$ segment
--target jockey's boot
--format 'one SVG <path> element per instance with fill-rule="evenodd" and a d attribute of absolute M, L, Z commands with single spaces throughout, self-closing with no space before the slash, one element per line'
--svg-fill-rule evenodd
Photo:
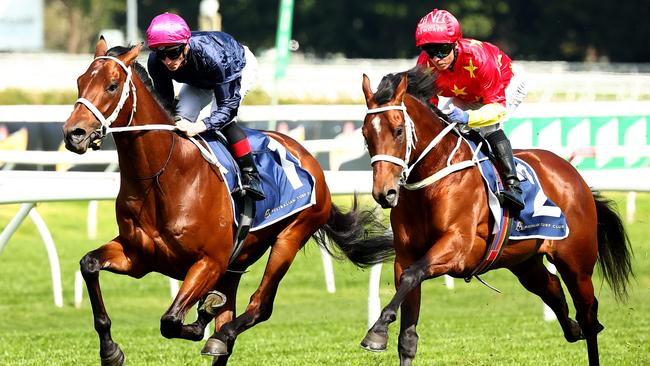
<path fill-rule="evenodd" d="M 262 188 L 261 178 L 258 171 L 251 152 L 247 154 L 236 159 L 241 171 L 242 187 L 247 195 L 256 201 L 263 200 L 266 198 Z"/>
<path fill-rule="evenodd" d="M 244 132 L 235 121 L 231 121 L 220 130 L 229 143 L 229 148 L 239 167 L 241 172 L 243 192 L 255 201 L 263 200 L 265 197 L 262 187 L 261 179 L 253 157 L 248 138 Z M 241 193 L 237 188 L 233 193 Z"/>
<path fill-rule="evenodd" d="M 502 130 L 497 130 L 486 137 L 499 164 L 504 178 L 504 189 L 501 193 L 501 200 L 504 205 L 516 211 L 521 211 L 524 207 L 523 193 L 520 187 L 520 182 L 517 175 L 512 149 L 509 141 Z"/>

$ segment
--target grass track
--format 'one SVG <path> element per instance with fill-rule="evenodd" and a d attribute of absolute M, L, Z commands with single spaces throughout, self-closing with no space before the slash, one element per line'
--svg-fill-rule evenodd
<path fill-rule="evenodd" d="M 65 307 L 60 309 L 53 306 L 47 256 L 35 227 L 27 220 L 0 255 L 0 365 L 99 365 L 98 340 L 92 325 L 92 314 L 86 297 L 81 310 L 72 307 L 74 276 L 81 255 L 113 237 L 116 232 L 112 202 L 100 202 L 98 241 L 85 238 L 86 203 L 43 203 L 37 208 L 50 227 L 61 261 Z M 586 365 L 586 347 L 583 341 L 571 345 L 564 340 L 558 322 L 543 322 L 541 301 L 523 289 L 509 272 L 499 269 L 483 277 L 504 293 L 498 294 L 473 281 L 469 285 L 457 280 L 455 290 L 447 290 L 440 278 L 423 284 L 423 304 L 418 331 L 420 339 L 415 365 Z M 396 348 L 398 324 L 391 326 L 388 352 L 378 354 L 365 352 L 358 345 L 366 330 L 368 271 L 361 271 L 347 263 L 335 263 L 337 293 L 328 295 L 325 289 L 319 252 L 314 244 L 310 244 L 299 254 L 280 288 L 271 319 L 242 334 L 238 339 L 230 365 L 397 365 L 398 360 Z M 112 335 L 127 355 L 127 365 L 210 365 L 209 359 L 198 355 L 203 343 L 164 339 L 159 332 L 159 319 L 171 302 L 167 280 L 162 275 L 152 274 L 140 280 L 101 272 L 101 280 L 105 301 L 112 320 Z M 638 194 L 637 199 L 637 219 L 627 227 L 635 251 L 634 267 L 637 277 L 633 282 L 629 303 L 617 305 L 610 289 L 603 284 L 599 272 L 595 276 L 595 285 L 600 304 L 600 319 L 606 328 L 599 338 L 602 365 L 650 365 L 650 194 Z M 260 260 L 243 279 L 238 298 L 238 310 L 243 309 L 260 279 L 264 263 Z M 393 294 L 392 267 L 384 265 L 380 296 L 384 306 Z M 5 226 L 18 209 L 18 205 L 0 206 L 0 229 Z M 616 199 L 624 216 L 625 195 L 612 193 L 605 195 Z M 195 315 L 192 311 L 186 320 L 193 321 Z"/>

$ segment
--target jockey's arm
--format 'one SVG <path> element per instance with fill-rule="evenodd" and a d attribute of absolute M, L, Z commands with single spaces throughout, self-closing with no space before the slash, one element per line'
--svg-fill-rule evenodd
<path fill-rule="evenodd" d="M 507 111 L 505 107 L 500 103 L 491 103 L 485 105 L 478 109 L 474 110 L 467 110 L 468 116 L 469 116 L 468 123 L 469 128 L 476 128 L 483 127 L 495 124 L 503 120 L 506 116 Z"/>
<path fill-rule="evenodd" d="M 236 117 L 241 100 L 240 92 L 240 79 L 236 79 L 229 82 L 219 84 L 214 88 L 215 99 L 218 107 L 211 113 L 211 115 L 203 120 L 208 129 L 215 130 L 219 129 Z"/>

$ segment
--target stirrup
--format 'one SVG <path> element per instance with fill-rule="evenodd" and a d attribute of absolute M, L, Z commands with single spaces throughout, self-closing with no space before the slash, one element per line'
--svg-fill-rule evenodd
<path fill-rule="evenodd" d="M 241 196 L 248 195 L 252 200 L 257 201 L 263 200 L 266 198 L 264 193 L 261 189 L 261 179 L 259 178 L 259 174 L 256 178 L 253 174 L 244 172 L 241 177 L 242 179 L 242 183 L 241 188 L 237 187 L 233 190 L 232 194 Z"/>
<path fill-rule="evenodd" d="M 500 192 L 500 197 L 501 204 L 515 211 L 520 211 L 524 209 L 525 205 L 523 198 L 521 194 L 517 194 L 510 189 L 506 189 Z"/>

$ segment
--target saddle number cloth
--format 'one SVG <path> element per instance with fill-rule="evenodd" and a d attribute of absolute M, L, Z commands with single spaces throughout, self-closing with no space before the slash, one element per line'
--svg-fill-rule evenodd
<path fill-rule="evenodd" d="M 550 199 L 545 195 L 535 172 L 527 163 L 515 157 L 516 168 L 524 196 L 525 207 L 520 213 L 512 215 L 513 225 L 509 240 L 521 240 L 534 238 L 559 240 L 568 237 L 569 231 L 565 217 L 560 208 Z M 496 194 L 498 185 L 500 190 L 504 189 L 501 180 L 497 179 L 498 175 L 496 168 L 489 159 L 483 159 L 479 165 L 483 177 L 488 189 L 490 211 L 495 219 L 495 228 L 493 232 L 498 231 L 502 213 Z"/>
<path fill-rule="evenodd" d="M 259 131 L 246 128 L 242 128 L 248 137 L 251 147 L 262 181 L 262 187 L 266 196 L 264 200 L 255 202 L 255 215 L 250 231 L 259 230 L 311 206 L 315 203 L 314 184 L 315 180 L 311 174 L 301 167 L 300 163 L 282 144 Z M 239 185 L 239 169 L 237 164 L 218 136 L 212 133 L 205 133 L 201 136 L 215 155 L 222 166 L 219 169 L 231 192 Z M 235 223 L 238 219 L 243 205 L 242 200 L 233 200 L 231 195 Z"/>

